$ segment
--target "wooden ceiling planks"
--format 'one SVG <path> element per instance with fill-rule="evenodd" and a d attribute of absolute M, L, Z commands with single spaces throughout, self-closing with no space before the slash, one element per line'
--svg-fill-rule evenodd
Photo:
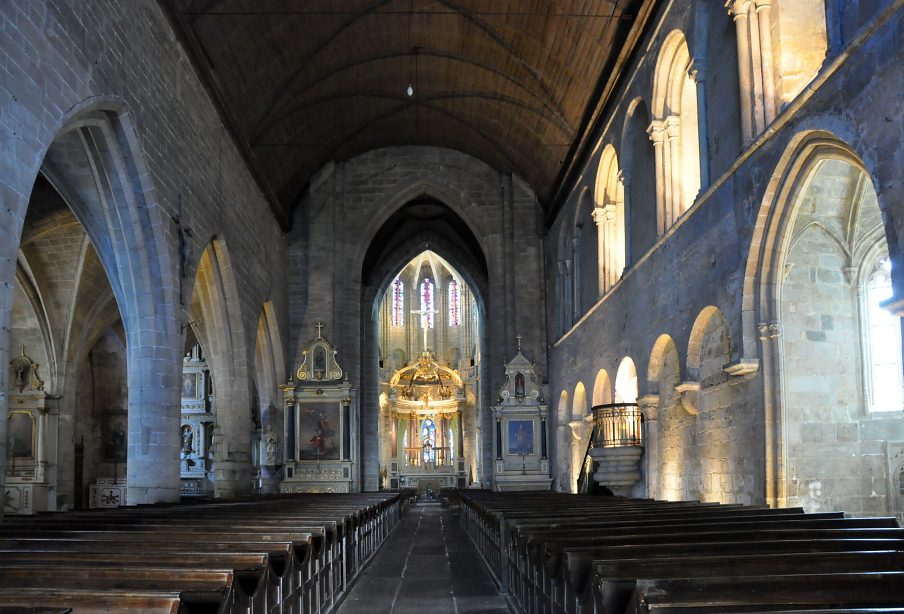
<path fill-rule="evenodd" d="M 513 171 L 528 181 L 549 211 L 593 125 L 586 120 L 599 112 L 600 96 L 617 57 L 624 57 L 625 23 L 624 10 L 653 4 L 654 0 L 303 0 L 160 0 L 228 123 L 232 133 L 270 198 L 278 218 L 286 225 L 312 177 L 326 162 L 349 158 L 377 147 L 422 144 L 458 149 L 504 171 Z M 414 95 L 405 92 L 410 82 Z"/>

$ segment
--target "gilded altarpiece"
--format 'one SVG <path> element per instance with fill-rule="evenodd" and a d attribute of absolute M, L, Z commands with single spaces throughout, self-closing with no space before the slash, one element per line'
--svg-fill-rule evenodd
<path fill-rule="evenodd" d="M 511 361 L 505 364 L 505 379 L 493 412 L 495 420 L 495 438 L 494 489 L 500 491 L 529 490 L 549 490 L 551 482 L 547 452 L 547 407 L 543 401 L 533 364 L 521 352 L 519 343 L 518 353 Z"/>
<path fill-rule="evenodd" d="M 318 323 L 318 335 L 302 351 L 302 363 L 295 372 L 295 377 L 283 386 L 285 417 L 284 445 L 285 471 L 280 487 L 281 492 L 357 492 L 361 486 L 358 471 L 358 430 L 359 418 L 357 389 L 352 387 L 337 361 L 337 350 L 322 335 L 322 325 Z"/>

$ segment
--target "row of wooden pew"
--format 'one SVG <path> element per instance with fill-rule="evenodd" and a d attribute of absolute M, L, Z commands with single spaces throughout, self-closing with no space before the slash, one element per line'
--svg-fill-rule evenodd
<path fill-rule="evenodd" d="M 0 612 L 70 612 L 77 614 L 104 612 L 203 614 L 319 614 L 329 612 L 400 520 L 412 493 L 408 492 L 282 495 L 199 503 L 132 507 L 113 510 L 5 518 L 0 525 Z"/>
<path fill-rule="evenodd" d="M 806 513 L 800 508 L 779 509 L 694 502 L 675 502 L 548 493 L 499 493 L 463 490 L 443 492 L 446 503 L 460 507 L 460 521 L 517 609 L 530 614 L 642 613 L 651 612 L 904 612 L 904 532 L 893 518 L 846 518 L 843 513 Z"/>

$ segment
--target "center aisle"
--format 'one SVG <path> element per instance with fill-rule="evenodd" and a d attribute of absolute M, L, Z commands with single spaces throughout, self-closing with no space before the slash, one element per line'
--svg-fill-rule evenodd
<path fill-rule="evenodd" d="M 394 614 L 455 613 L 508 614 L 508 610 L 493 581 L 458 522 L 450 513 L 436 505 L 427 504 L 411 506 L 407 515 L 358 579 L 338 610 L 338 614 Z"/>

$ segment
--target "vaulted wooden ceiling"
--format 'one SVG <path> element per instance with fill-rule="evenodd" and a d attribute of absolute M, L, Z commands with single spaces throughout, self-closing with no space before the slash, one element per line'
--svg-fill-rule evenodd
<path fill-rule="evenodd" d="M 590 131 L 656 0 L 160 0 L 177 30 L 280 219 L 286 223 L 314 173 L 331 160 L 344 160 L 372 149 L 396 145 L 431 145 L 461 150 L 503 171 L 513 171 L 529 182 L 545 207 L 553 203 L 587 143 Z"/>

